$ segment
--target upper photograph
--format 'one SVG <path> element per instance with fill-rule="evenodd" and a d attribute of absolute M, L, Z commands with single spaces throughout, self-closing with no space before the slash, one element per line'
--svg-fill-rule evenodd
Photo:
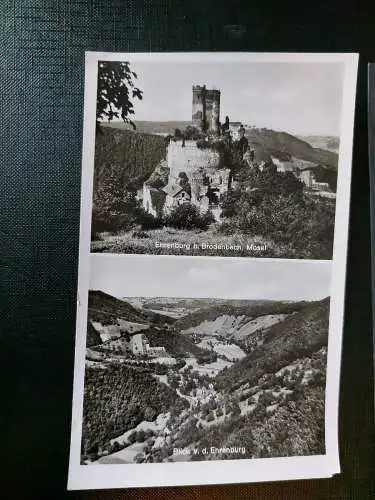
<path fill-rule="evenodd" d="M 290 54 L 206 54 L 118 54 L 118 60 L 108 57 L 87 59 L 84 148 L 84 166 L 91 171 L 91 252 L 98 253 L 272 258 L 329 260 L 333 258 L 336 207 L 339 197 L 340 175 L 350 185 L 351 156 L 353 121 L 345 119 L 345 109 L 354 109 L 354 97 L 344 90 L 348 84 L 355 87 L 343 56 Z M 350 199 L 342 199 L 345 207 Z"/>

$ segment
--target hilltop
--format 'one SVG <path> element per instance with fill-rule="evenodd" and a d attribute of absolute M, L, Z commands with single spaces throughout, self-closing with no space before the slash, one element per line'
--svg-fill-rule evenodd
<path fill-rule="evenodd" d="M 296 136 L 304 141 L 308 143 L 313 147 L 322 149 L 338 153 L 340 144 L 340 139 L 336 136 L 332 136 L 311 135 L 307 136 Z"/>
<path fill-rule="evenodd" d="M 271 129 L 252 127 L 245 127 L 245 134 L 251 145 L 255 147 L 259 160 L 267 160 L 270 155 L 286 159 L 293 157 L 318 164 L 323 164 L 337 169 L 338 163 L 338 155 L 334 150 L 328 149 L 328 145 L 337 146 L 338 139 L 333 137 L 325 140 L 321 137 L 317 137 L 315 141 L 310 137 L 295 136 L 286 132 L 276 131 Z M 184 121 L 172 121 L 168 122 L 146 121 L 135 121 L 136 129 L 136 134 L 161 135 L 173 134 L 176 129 L 184 130 L 192 122 Z M 103 126 L 117 130 L 125 130 L 130 131 L 130 126 L 119 122 L 106 124 Z M 327 149 L 323 148 L 327 144 Z"/>
<path fill-rule="evenodd" d="M 313 147 L 307 142 L 297 137 L 285 132 L 271 130 L 269 129 L 252 127 L 245 130 L 245 134 L 250 143 L 254 146 L 258 154 L 265 160 L 271 155 L 277 156 L 281 155 L 282 159 L 292 156 L 299 159 L 319 164 L 323 164 L 329 167 L 337 169 L 338 163 L 338 155 L 331 151 Z"/>
<path fill-rule="evenodd" d="M 211 149 L 220 146 L 200 141 L 192 150 L 183 148 L 183 143 L 171 146 L 171 154 L 165 162 L 167 139 L 160 135 L 123 129 L 116 123 L 116 127 L 102 126 L 96 140 L 96 147 L 91 238 L 93 252 L 196 255 L 245 256 L 328 259 L 332 256 L 337 170 L 337 154 L 318 149 L 287 133 L 249 127 L 245 131 L 249 143 L 255 148 L 253 165 L 242 160 L 242 153 L 238 149 L 240 141 L 234 141 L 232 145 L 218 142 L 224 150 L 221 160 L 226 168 L 214 170 L 209 177 L 205 168 L 213 157 L 221 156 Z M 195 192 L 191 195 L 191 174 L 198 164 L 202 167 L 193 183 Z M 274 165 L 260 165 L 260 171 L 251 167 L 273 156 Z M 304 174 L 302 183 L 297 169 L 313 170 L 313 174 Z M 248 243 L 253 243 L 262 249 L 258 252 L 254 252 Z M 210 248 L 202 248 L 207 242 Z M 173 151 L 177 147 L 176 159 Z M 181 189 L 182 178 L 185 188 Z M 186 155 L 194 157 L 193 162 Z"/>
<path fill-rule="evenodd" d="M 167 121 L 163 122 L 155 121 L 133 121 L 136 126 L 136 132 L 140 133 L 144 133 L 158 135 L 173 135 L 176 129 L 184 130 L 188 126 L 193 123 L 190 121 Z M 103 123 L 103 126 L 105 126 L 123 130 L 133 130 L 131 126 L 122 122 L 113 122 L 109 123 Z"/>
<path fill-rule="evenodd" d="M 89 294 L 88 308 L 89 312 L 89 318 L 94 321 L 99 321 L 103 324 L 111 324 L 116 323 L 118 318 L 133 322 L 158 324 L 173 323 L 172 319 L 165 315 L 158 314 L 154 312 L 144 310 L 134 307 L 127 302 L 114 297 L 101 291 L 97 291 L 91 290 Z"/>

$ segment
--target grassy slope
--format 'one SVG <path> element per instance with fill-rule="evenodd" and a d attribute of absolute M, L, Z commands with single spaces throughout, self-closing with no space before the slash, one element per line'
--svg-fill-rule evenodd
<path fill-rule="evenodd" d="M 309 303 L 295 314 L 288 317 L 282 322 L 275 325 L 269 329 L 264 339 L 264 343 L 250 354 L 231 367 L 225 374 L 217 376 L 218 385 L 233 387 L 234 383 L 237 387 L 244 383 L 255 384 L 264 373 L 274 373 L 297 358 L 309 355 L 327 344 L 328 334 L 329 308 L 330 300 L 327 298 L 320 301 Z"/>
<path fill-rule="evenodd" d="M 252 128 L 246 131 L 246 136 L 251 144 L 255 147 L 257 155 L 260 155 L 261 159 L 266 159 L 268 155 L 280 152 L 284 153 L 288 153 L 297 158 L 316 163 L 320 163 L 327 164 L 328 166 L 337 168 L 338 162 L 338 155 L 332 152 L 312 147 L 310 144 L 292 135 L 285 132 L 281 132 L 265 129 Z"/>
<path fill-rule="evenodd" d="M 225 304 L 216 306 L 208 307 L 184 317 L 176 321 L 175 326 L 177 328 L 184 329 L 198 325 L 204 321 L 212 321 L 222 315 L 230 315 L 239 316 L 244 315 L 251 319 L 260 316 L 271 314 L 286 314 L 294 312 L 303 307 L 306 303 L 292 303 L 276 301 L 260 300 L 249 300 L 246 304 L 241 306 L 229 304 Z"/>

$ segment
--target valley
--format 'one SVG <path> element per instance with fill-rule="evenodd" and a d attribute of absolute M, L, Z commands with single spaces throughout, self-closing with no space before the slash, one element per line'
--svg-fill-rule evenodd
<path fill-rule="evenodd" d="M 88 326 L 81 462 L 85 464 L 106 463 L 140 463 L 251 458 L 324 454 L 324 410 L 328 325 L 329 299 L 310 302 L 235 300 L 214 299 L 124 298 L 118 299 L 99 291 L 89 293 Z"/>

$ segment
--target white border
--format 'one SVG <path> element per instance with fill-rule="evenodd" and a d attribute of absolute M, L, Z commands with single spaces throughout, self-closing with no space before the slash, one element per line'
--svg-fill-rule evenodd
<path fill-rule="evenodd" d="M 218 484 L 286 480 L 330 477 L 340 471 L 338 443 L 338 405 L 345 290 L 353 132 L 358 62 L 358 54 L 248 53 L 137 53 L 130 54 L 86 52 L 84 102 L 84 127 L 82 160 L 81 209 L 75 362 L 70 456 L 69 467 L 68 490 L 135 487 Z M 316 456 L 259 459 L 151 464 L 100 465 L 82 466 L 80 460 L 81 429 L 83 404 L 85 345 L 88 294 L 90 278 L 90 241 L 95 139 L 97 76 L 97 64 L 99 60 L 141 62 L 151 61 L 166 62 L 196 62 L 200 61 L 249 63 L 274 62 L 310 62 L 345 63 L 345 69 L 336 206 L 335 230 L 332 269 L 330 321 L 328 348 L 326 399 L 326 455 Z M 183 256 L 141 256 L 145 258 L 180 258 Z M 228 257 L 189 257 L 193 259 L 231 259 Z M 258 258 L 237 257 L 242 260 L 250 259 L 263 260 Z M 263 259 L 269 261 L 282 259 Z"/>

